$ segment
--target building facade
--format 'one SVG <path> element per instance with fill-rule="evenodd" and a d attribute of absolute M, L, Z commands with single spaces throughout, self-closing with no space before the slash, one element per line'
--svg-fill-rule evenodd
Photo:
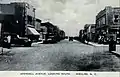
<path fill-rule="evenodd" d="M 95 25 L 96 31 L 95 29 L 96 37 L 97 41 L 100 42 L 108 43 L 109 40 L 111 36 L 114 36 L 114 39 L 118 42 L 116 43 L 120 43 L 120 7 L 113 7 L 107 6 L 105 9 L 100 11 L 96 17 L 96 27 Z"/>

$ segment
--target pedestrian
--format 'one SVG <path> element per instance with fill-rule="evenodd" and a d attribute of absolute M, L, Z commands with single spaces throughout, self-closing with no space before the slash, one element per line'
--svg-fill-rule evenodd
<path fill-rule="evenodd" d="M 10 48 L 11 42 L 11 36 L 9 35 L 7 36 L 8 44 L 8 48 Z"/>

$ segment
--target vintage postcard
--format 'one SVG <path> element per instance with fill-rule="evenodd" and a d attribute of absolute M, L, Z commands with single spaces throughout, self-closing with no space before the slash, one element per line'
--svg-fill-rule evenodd
<path fill-rule="evenodd" d="M 57 76 L 82 77 L 120 77 L 120 0 L 0 0 L 0 76 L 7 77 L 35 77 L 46 76 L 53 77 Z"/>

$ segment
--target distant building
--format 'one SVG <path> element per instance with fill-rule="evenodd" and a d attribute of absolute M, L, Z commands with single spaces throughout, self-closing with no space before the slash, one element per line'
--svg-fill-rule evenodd
<path fill-rule="evenodd" d="M 95 30 L 95 24 L 86 24 L 84 27 L 84 34 L 86 35 L 86 39 L 89 41 L 93 41 L 94 40 Z"/>

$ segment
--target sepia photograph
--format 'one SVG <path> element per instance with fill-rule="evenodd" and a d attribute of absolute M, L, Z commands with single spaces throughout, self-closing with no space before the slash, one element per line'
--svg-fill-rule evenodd
<path fill-rule="evenodd" d="M 92 71 L 99 72 L 120 72 L 120 0 L 0 0 L 0 71 L 87 71 L 91 72 Z M 119 77 L 120 73 L 118 73 L 113 76 L 115 77 Z M 101 75 L 97 77 L 105 77 Z M 96 77 L 95 75 L 90 77 Z M 112 73 L 110 75 L 113 77 Z M 89 76 L 84 76 L 87 77 Z M 104 76 L 107 77 L 109 76 Z"/>

